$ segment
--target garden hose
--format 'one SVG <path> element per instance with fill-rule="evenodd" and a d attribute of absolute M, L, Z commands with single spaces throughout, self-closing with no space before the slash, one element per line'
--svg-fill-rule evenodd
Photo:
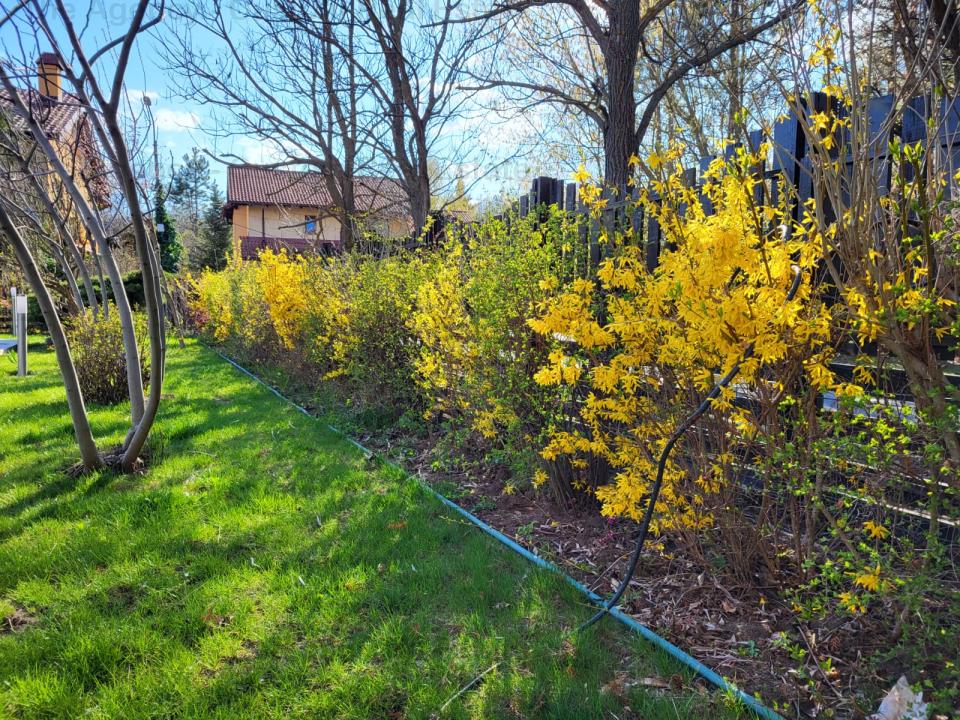
<path fill-rule="evenodd" d="M 614 593 L 591 618 L 578 628 L 577 632 L 587 629 L 609 613 L 617 604 L 625 592 L 636 570 L 649 529 L 663 482 L 666 464 L 672 449 L 691 426 L 708 411 L 713 402 L 738 374 L 743 362 L 753 357 L 755 342 L 751 342 L 730 370 L 712 389 L 696 409 L 682 421 L 670 436 L 659 457 L 655 479 L 641 525 L 625 576 Z M 786 297 L 786 302 L 790 302 L 795 296 L 800 286 L 801 276 L 800 268 L 795 264 L 790 267 L 794 273 L 794 279 Z"/>
<path fill-rule="evenodd" d="M 759 717 L 765 720 L 785 720 L 782 716 L 764 705 L 756 698 L 740 689 L 698 660 L 615 607 L 607 609 L 613 618 L 724 692 L 737 698 Z M 412 475 L 388 458 L 383 458 L 386 463 L 415 480 L 423 490 L 443 504 L 459 514 L 482 531 L 538 567 L 556 574 L 581 593 L 594 605 L 601 606 L 605 603 L 600 596 L 547 560 L 537 555 L 481 520 L 437 491 L 421 478 Z M 277 389 L 214 347 L 207 345 L 209 349 L 236 369 L 256 382 L 306 416 L 317 419 L 310 411 L 286 397 Z M 327 425 L 328 429 L 338 435 L 357 448 L 367 457 L 373 456 L 373 452 L 333 425 Z"/>

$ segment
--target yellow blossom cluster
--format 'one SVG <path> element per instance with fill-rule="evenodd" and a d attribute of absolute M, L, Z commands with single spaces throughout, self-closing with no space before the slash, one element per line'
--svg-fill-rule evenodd
<path fill-rule="evenodd" d="M 654 273 L 647 272 L 641 250 L 630 238 L 619 238 L 617 248 L 597 271 L 597 282 L 575 279 L 559 294 L 542 302 L 530 326 L 554 346 L 535 379 L 543 385 L 578 387 L 577 428 L 557 428 L 542 451 L 548 461 L 566 455 L 583 465 L 585 457 L 600 456 L 614 468 L 613 480 L 595 490 L 606 515 L 639 518 L 643 512 L 658 457 L 667 437 L 722 375 L 738 364 L 741 390 L 762 382 L 761 369 L 803 349 L 811 382 L 828 386 L 834 381 L 819 355 L 830 335 L 829 312 L 812 298 L 810 270 L 818 259 L 815 245 L 782 229 L 790 223 L 781 208 L 757 203 L 757 180 L 746 170 L 757 161 L 743 155 L 732 167 L 717 162 L 708 173 L 704 192 L 714 210 L 708 215 L 677 173 L 656 184 L 657 197 L 641 195 L 639 207 L 661 223 L 666 248 Z M 735 457 L 722 453 L 703 468 L 690 468 L 681 450 L 668 465 L 656 515 L 658 529 L 707 527 L 720 487 L 736 474 Z M 726 414 L 730 433 L 752 434 L 754 424 L 747 413 L 733 405 L 734 393 L 729 389 L 714 402 L 714 412 Z M 787 302 L 787 294 L 798 272 L 802 275 L 799 291 Z M 676 153 L 653 164 L 663 168 Z"/>

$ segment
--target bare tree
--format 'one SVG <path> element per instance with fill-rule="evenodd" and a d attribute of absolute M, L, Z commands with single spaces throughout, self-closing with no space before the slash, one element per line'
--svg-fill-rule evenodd
<path fill-rule="evenodd" d="M 161 20 L 163 7 L 148 21 L 149 0 L 139 0 L 130 24 L 120 36 L 91 48 L 62 0 L 57 1 L 54 8 L 37 0 L 4 8 L 1 24 L 17 37 L 21 58 L 0 66 L 5 133 L 4 144 L 8 191 L 3 194 L 0 223 L 5 240 L 12 245 L 43 311 L 67 388 L 68 399 L 85 469 L 107 462 L 129 472 L 136 466 L 159 408 L 164 371 L 165 339 L 161 283 L 155 245 L 144 220 L 142 189 L 137 181 L 133 157 L 124 137 L 122 111 L 124 77 L 136 37 Z M 83 280 L 88 302 L 94 308 L 96 302 L 82 252 L 88 237 L 95 264 L 106 268 L 121 324 L 131 407 L 131 427 L 120 450 L 104 459 L 97 450 L 90 434 L 70 352 L 48 284 L 38 269 L 25 235 L 31 226 L 44 230 L 38 211 L 59 230 L 60 246 L 49 246 L 67 276 L 72 275 L 66 252 Z M 143 279 L 150 347 L 151 377 L 149 396 L 144 398 L 138 347 L 129 303 L 113 252 L 113 238 L 104 217 L 104 195 L 112 187 L 121 200 L 128 219 Z M 43 80 L 57 91 L 33 93 L 24 87 L 24 78 L 33 79 L 25 68 L 33 68 L 27 53 L 39 53 L 41 46 L 52 48 L 42 56 L 63 73 Z M 75 111 L 79 128 L 74 146 L 53 140 L 45 124 L 53 107 Z M 97 161 L 86 168 L 78 160 L 80 151 L 96 155 Z M 75 278 L 70 284 L 71 298 L 83 304 Z M 82 233 L 84 244 L 76 242 Z"/>
<path fill-rule="evenodd" d="M 256 138 L 277 159 L 269 167 L 307 166 L 319 173 L 317 192 L 327 192 L 340 224 L 341 246 L 351 248 L 356 238 L 356 177 L 370 168 L 371 129 L 361 123 L 362 104 L 368 88 L 357 72 L 354 54 L 358 52 L 356 23 L 350 21 L 351 5 L 341 5 L 332 0 L 317 0 L 310 18 L 292 17 L 286 4 L 272 0 L 258 0 L 226 7 L 218 0 L 212 3 L 187 0 L 174 6 L 173 13 L 181 22 L 177 32 L 167 36 L 172 41 L 165 58 L 170 69 L 180 73 L 186 84 L 184 93 L 220 110 L 209 132 L 219 138 Z M 240 156 L 228 154 L 226 159 L 243 160 Z M 219 46 L 216 52 L 205 50 L 212 45 Z"/>
<path fill-rule="evenodd" d="M 557 82 L 557 65 L 563 65 L 565 58 L 547 55 L 544 62 L 513 68 L 500 51 L 492 54 L 484 73 L 475 73 L 476 88 L 500 88 L 527 93 L 530 98 L 570 108 L 591 119 L 602 132 L 604 149 L 604 180 L 609 187 L 626 188 L 630 156 L 638 151 L 661 103 L 679 82 L 736 48 L 741 47 L 803 9 L 805 0 L 790 0 L 786 5 L 770 8 L 768 3 L 697 3 L 690 0 L 651 0 L 644 2 L 617 0 L 595 4 L 579 0 L 515 0 L 495 3 L 492 8 L 475 16 L 472 20 L 485 22 L 497 18 L 510 23 L 518 13 L 529 12 L 546 5 L 564 8 L 564 16 L 553 29 L 560 34 L 576 34 L 589 40 L 597 57 L 586 56 L 580 64 L 567 59 L 562 75 L 568 82 Z M 651 68 L 643 87 L 637 88 L 638 69 Z M 546 75 L 531 69 L 531 65 L 550 68 Z M 548 48 L 553 37 L 544 39 Z"/>
<path fill-rule="evenodd" d="M 230 122 L 223 135 L 254 137 L 271 145 L 277 159 L 271 166 L 303 165 L 321 172 L 341 223 L 343 246 L 351 246 L 355 232 L 357 182 L 365 171 L 372 175 L 395 174 L 406 195 L 414 232 L 418 234 L 427 222 L 438 174 L 431 171 L 430 161 L 444 164 L 439 176 L 453 182 L 475 145 L 457 137 L 456 125 L 467 118 L 471 97 L 459 88 L 464 67 L 479 51 L 484 27 L 453 23 L 462 0 L 446 0 L 436 13 L 424 4 L 404 0 L 262 0 L 233 7 L 190 2 L 175 11 L 185 21 L 181 44 L 168 54 L 169 65 L 187 77 L 190 94 L 223 109 Z M 228 57 L 208 55 L 199 50 L 206 34 L 228 47 Z M 375 178 L 362 180 L 369 191 L 378 192 Z M 246 28 L 239 33 L 226 17 L 233 17 Z M 199 21 L 203 31 L 189 31 L 187 24 Z"/>
<path fill-rule="evenodd" d="M 462 161 L 469 146 L 463 138 L 445 136 L 446 149 L 437 148 L 442 136 L 453 131 L 453 124 L 465 116 L 470 97 L 459 88 L 466 65 L 480 51 L 484 30 L 482 22 L 468 26 L 452 22 L 462 0 L 445 0 L 438 14 L 432 13 L 426 4 L 404 0 L 360 0 L 364 13 L 360 27 L 366 27 L 378 52 L 379 77 L 371 74 L 369 81 L 377 96 L 383 116 L 388 120 L 390 143 L 382 143 L 381 148 L 397 171 L 408 196 L 414 232 L 418 234 L 426 224 L 432 197 L 439 194 L 427 161 L 432 159 L 445 162 L 438 176 L 450 175 L 448 168 Z"/>

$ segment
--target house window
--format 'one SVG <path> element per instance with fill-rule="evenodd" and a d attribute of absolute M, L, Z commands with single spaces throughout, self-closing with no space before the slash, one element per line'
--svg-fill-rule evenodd
<path fill-rule="evenodd" d="M 305 233 L 314 234 L 318 231 L 318 223 L 317 216 L 309 215 L 305 217 Z"/>

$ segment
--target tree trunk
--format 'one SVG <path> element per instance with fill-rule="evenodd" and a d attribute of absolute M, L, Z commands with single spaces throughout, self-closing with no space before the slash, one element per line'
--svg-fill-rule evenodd
<path fill-rule="evenodd" d="M 30 251 L 6 210 L 0 205 L 0 228 L 9 238 L 19 262 L 38 302 L 54 347 L 55 353 L 65 386 L 67 402 L 84 469 L 91 470 L 101 466 L 102 460 L 90 427 L 78 378 L 63 328 L 48 289 L 44 283 Z"/>
<path fill-rule="evenodd" d="M 126 473 L 132 470 L 155 420 L 161 397 L 165 362 L 165 330 L 160 279 L 162 272 L 159 261 L 147 236 L 145 224 L 139 203 L 139 195 L 127 153 L 125 142 L 116 117 L 112 112 L 105 119 L 110 137 L 113 142 L 117 156 L 115 171 L 131 211 L 134 239 L 140 266 L 144 290 L 151 359 L 150 391 L 141 416 L 134 424 L 134 431 L 125 444 L 121 461 L 121 467 Z M 135 377 L 139 396 L 143 400 L 142 379 L 138 353 L 133 359 L 134 367 L 130 366 L 129 354 L 127 367 L 128 381 L 132 386 Z M 136 348 L 135 336 L 131 344 L 125 343 L 125 349 Z M 127 301 L 126 293 L 121 284 L 119 295 Z M 109 262 L 114 261 L 110 253 Z"/>
<path fill-rule="evenodd" d="M 51 241 L 48 246 L 55 259 L 62 270 L 70 292 L 69 296 L 72 300 L 73 307 L 70 311 L 82 312 L 84 308 L 84 303 L 74 274 L 61 249 L 55 242 Z"/>
<path fill-rule="evenodd" d="M 340 241 L 341 249 L 349 252 L 354 248 L 356 240 L 355 233 L 356 226 L 354 218 L 355 214 L 355 196 L 353 183 L 352 179 L 346 178 L 340 185 L 341 200 L 340 207 L 341 212 L 340 219 Z"/>
<path fill-rule="evenodd" d="M 413 227 L 413 234 L 415 238 L 419 237 L 426 226 L 429 215 L 431 202 L 429 182 L 428 178 L 420 176 L 408 189 L 408 196 L 410 204 L 410 215 Z"/>
<path fill-rule="evenodd" d="M 608 46 L 604 58 L 607 80 L 607 116 L 604 131 L 604 147 L 605 157 L 604 182 L 606 186 L 616 190 L 620 198 L 626 193 L 630 157 L 637 152 L 636 128 L 635 71 L 639 46 L 640 3 L 627 0 L 619 0 L 610 4 Z"/>
<path fill-rule="evenodd" d="M 136 338 L 131 308 L 116 261 L 104 238 L 99 238 L 99 255 L 106 268 L 108 278 L 113 291 L 113 297 L 120 322 L 127 368 L 128 393 L 130 397 L 132 425 L 136 425 L 142 419 L 144 412 L 144 400 L 142 375 L 140 367 L 139 349 Z"/>
<path fill-rule="evenodd" d="M 25 173 L 49 215 L 53 218 L 57 226 L 61 240 L 65 249 L 77 268 L 77 272 L 82 280 L 88 304 L 95 318 L 98 312 L 99 304 L 81 254 L 77 247 L 75 240 L 67 225 L 65 217 L 58 210 L 47 194 L 46 189 L 35 174 L 30 171 L 29 165 L 25 160 L 21 161 Z M 65 268 L 69 279 L 70 274 L 69 267 Z"/>

